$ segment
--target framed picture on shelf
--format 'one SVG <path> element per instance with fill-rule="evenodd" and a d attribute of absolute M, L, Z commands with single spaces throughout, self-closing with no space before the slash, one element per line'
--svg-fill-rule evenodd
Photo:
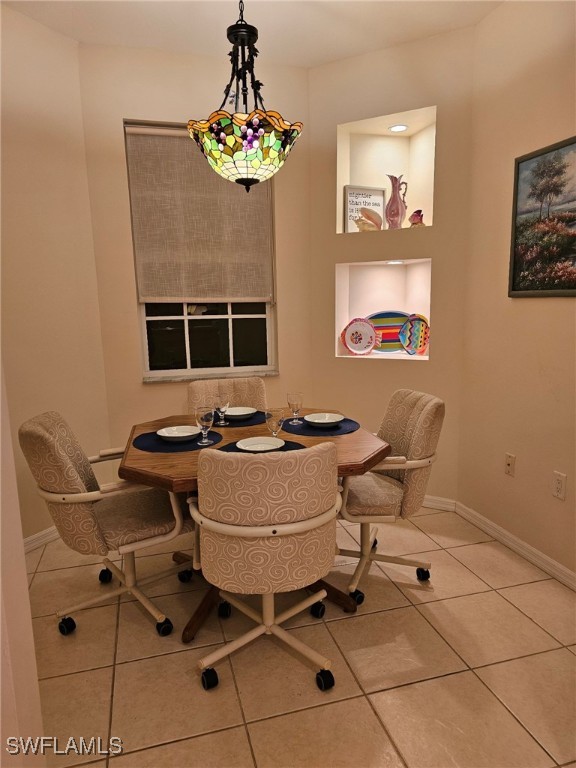
<path fill-rule="evenodd" d="M 511 247 L 508 296 L 513 297 L 533 297 L 576 296 L 576 136 L 515 159 L 515 168 Z"/>
<path fill-rule="evenodd" d="M 384 229 L 385 191 L 378 188 L 348 185 L 344 187 L 344 232 L 356 232 L 379 231 Z"/>

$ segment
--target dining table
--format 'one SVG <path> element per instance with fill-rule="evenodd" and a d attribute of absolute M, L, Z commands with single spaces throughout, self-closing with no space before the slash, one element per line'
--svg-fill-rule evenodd
<path fill-rule="evenodd" d="M 195 415 L 181 414 L 154 419 L 133 426 L 117 473 L 121 479 L 165 490 L 171 494 L 187 493 L 194 494 L 197 490 L 198 459 L 201 449 L 198 437 L 185 441 L 168 442 L 157 435 L 157 431 L 176 426 L 196 427 Z M 301 418 L 314 413 L 335 412 L 317 408 L 300 409 L 301 427 L 290 425 L 290 417 L 286 418 L 282 430 L 277 436 L 286 442 L 282 450 L 293 450 L 326 442 L 334 443 L 337 450 L 338 473 L 340 477 L 364 474 L 390 454 L 391 446 L 364 428 L 356 420 L 345 418 L 335 426 L 323 427 L 311 426 Z M 238 441 L 251 437 L 270 436 L 264 413 L 257 411 L 252 417 L 243 421 L 230 420 L 227 426 L 212 425 L 208 437 L 214 441 L 208 448 L 236 452 Z M 219 589 L 211 586 L 181 634 L 184 644 L 191 641 L 219 599 Z M 327 599 L 339 605 L 347 612 L 355 612 L 358 606 L 352 597 L 322 579 L 307 587 L 312 591 L 327 590 Z M 176 562 L 189 562 L 189 555 L 175 551 L 172 558 Z"/>

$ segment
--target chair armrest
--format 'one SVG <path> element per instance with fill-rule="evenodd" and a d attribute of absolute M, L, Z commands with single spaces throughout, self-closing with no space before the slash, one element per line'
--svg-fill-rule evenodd
<path fill-rule="evenodd" d="M 92 464 L 122 458 L 125 450 L 124 447 L 119 447 L 117 448 L 103 449 L 99 451 L 98 455 L 94 456 L 89 456 L 88 461 Z"/>
<path fill-rule="evenodd" d="M 428 466 L 436 460 L 436 454 L 433 454 L 432 456 L 416 460 L 409 460 L 402 456 L 390 456 L 386 458 L 381 462 L 374 466 L 370 471 L 407 470 L 420 468 Z"/>
<path fill-rule="evenodd" d="M 106 498 L 131 493 L 143 490 L 149 490 L 150 486 L 133 483 L 126 481 L 113 482 L 101 486 L 100 490 L 96 491 L 73 493 L 56 493 L 46 491 L 39 487 L 37 489 L 40 496 L 51 503 L 71 504 L 96 502 Z"/>

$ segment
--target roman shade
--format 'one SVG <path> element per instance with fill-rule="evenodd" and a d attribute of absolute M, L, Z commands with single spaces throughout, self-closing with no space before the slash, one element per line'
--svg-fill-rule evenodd
<path fill-rule="evenodd" d="M 142 126 L 125 122 L 125 132 L 137 290 L 139 302 L 196 301 L 273 301 L 273 204 L 270 184 L 258 185 L 247 196 L 241 187 L 224 183 L 215 176 L 189 139 L 184 125 L 173 127 Z"/>

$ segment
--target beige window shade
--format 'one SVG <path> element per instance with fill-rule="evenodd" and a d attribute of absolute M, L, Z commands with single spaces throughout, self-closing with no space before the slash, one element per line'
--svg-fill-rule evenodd
<path fill-rule="evenodd" d="M 273 299 L 273 208 L 270 182 L 254 186 L 248 195 L 242 187 L 218 178 L 185 130 L 166 130 L 126 126 L 126 146 L 138 297 L 140 302 L 199 300 L 251 300 L 268 301 Z"/>

